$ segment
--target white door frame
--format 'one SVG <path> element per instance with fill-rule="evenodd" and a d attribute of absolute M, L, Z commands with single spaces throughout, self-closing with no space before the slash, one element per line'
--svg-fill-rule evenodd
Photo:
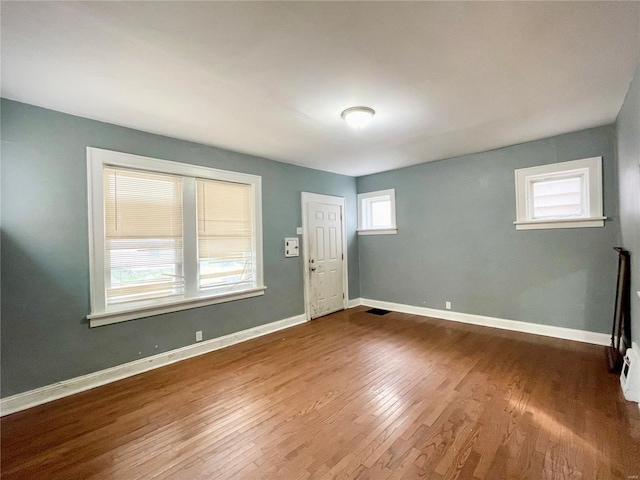
<path fill-rule="evenodd" d="M 321 203 L 340 206 L 342 207 L 342 238 L 344 259 L 343 260 L 343 290 L 344 296 L 343 305 L 344 309 L 348 308 L 349 299 L 348 290 L 348 272 L 347 241 L 346 218 L 346 198 L 334 196 L 304 192 L 301 193 L 303 244 L 303 274 L 304 292 L 305 314 L 307 322 L 311 319 L 311 310 L 310 306 L 311 298 L 310 288 L 309 249 L 307 232 L 308 224 L 308 211 L 307 207 L 308 203 Z"/>

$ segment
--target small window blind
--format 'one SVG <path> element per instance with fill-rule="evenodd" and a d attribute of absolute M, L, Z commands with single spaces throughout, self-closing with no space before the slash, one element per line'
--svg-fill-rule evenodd
<path fill-rule="evenodd" d="M 582 176 L 571 177 L 549 180 L 535 181 L 532 186 L 533 204 L 533 219 L 554 218 L 563 218 L 580 217 L 584 216 L 583 199 L 583 181 Z"/>
<path fill-rule="evenodd" d="M 211 180 L 197 179 L 198 250 L 199 264 L 199 288 L 203 289 L 226 286 L 230 289 L 249 286 L 254 282 L 255 259 L 253 254 L 254 234 L 252 227 L 253 223 L 251 204 L 251 185 Z"/>
<path fill-rule="evenodd" d="M 182 206 L 182 179 L 176 176 L 104 166 L 105 253 L 107 304 L 112 304 L 177 295 L 184 293 L 183 265 Z"/>

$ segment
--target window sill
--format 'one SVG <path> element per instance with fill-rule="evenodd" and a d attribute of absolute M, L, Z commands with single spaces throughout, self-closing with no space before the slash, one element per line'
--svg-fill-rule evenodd
<path fill-rule="evenodd" d="M 143 307 L 113 309 L 108 312 L 87 315 L 90 327 L 96 327 L 152 316 L 221 303 L 264 295 L 265 287 L 259 287 L 251 289 L 219 295 L 206 297 L 185 299 L 172 302 L 141 306 Z"/>
<path fill-rule="evenodd" d="M 358 235 L 380 235 L 397 234 L 397 230 L 396 228 L 392 228 L 390 229 L 375 229 L 361 230 L 357 230 Z"/>
<path fill-rule="evenodd" d="M 562 220 L 552 220 L 518 221 L 513 222 L 517 230 L 548 229 L 571 228 L 604 227 L 604 220 L 608 217 L 591 217 L 589 218 L 566 219 Z"/>

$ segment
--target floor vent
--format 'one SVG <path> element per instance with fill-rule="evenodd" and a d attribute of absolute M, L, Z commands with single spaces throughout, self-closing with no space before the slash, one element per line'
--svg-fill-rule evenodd
<path fill-rule="evenodd" d="M 372 308 L 368 310 L 367 309 L 366 313 L 374 314 L 375 315 L 382 316 L 387 314 L 391 312 L 390 311 L 382 309 L 374 308 Z"/>

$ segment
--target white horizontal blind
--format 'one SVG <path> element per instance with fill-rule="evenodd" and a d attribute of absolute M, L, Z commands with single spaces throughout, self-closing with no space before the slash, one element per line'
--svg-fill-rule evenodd
<path fill-rule="evenodd" d="M 547 180 L 536 181 L 532 183 L 533 209 L 533 219 L 554 218 L 565 218 L 580 217 L 584 216 L 583 183 L 582 175 L 564 178 Z"/>
<path fill-rule="evenodd" d="M 182 202 L 182 179 L 177 176 L 105 166 L 104 172 L 105 250 L 106 304 L 112 304 L 177 295 L 184 293 L 183 264 Z"/>
<path fill-rule="evenodd" d="M 197 179 L 198 252 L 199 262 L 199 289 L 216 288 L 232 289 L 254 285 L 255 263 L 253 221 L 251 203 L 251 185 L 212 180 Z"/>

